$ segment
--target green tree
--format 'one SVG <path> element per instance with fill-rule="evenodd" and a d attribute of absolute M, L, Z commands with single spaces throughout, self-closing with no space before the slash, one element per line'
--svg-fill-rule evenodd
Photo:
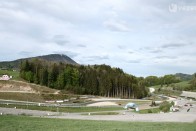
<path fill-rule="evenodd" d="M 27 81 L 31 83 L 32 81 L 33 83 L 34 78 L 33 80 L 34 77 L 32 72 L 31 71 L 27 71 L 29 72 L 26 72 L 25 77 Z"/>
<path fill-rule="evenodd" d="M 57 80 L 57 89 L 64 89 L 65 85 L 65 77 L 64 72 L 62 72 L 58 75 Z"/>
<path fill-rule="evenodd" d="M 41 69 L 40 70 L 39 74 L 40 73 L 39 79 L 40 77 L 40 84 L 43 85 L 47 86 L 48 84 L 48 71 L 46 67 L 45 67 Z"/>

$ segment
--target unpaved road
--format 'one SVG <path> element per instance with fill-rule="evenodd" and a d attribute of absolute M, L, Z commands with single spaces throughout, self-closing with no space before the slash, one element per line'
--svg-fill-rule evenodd
<path fill-rule="evenodd" d="M 118 121 L 133 121 L 152 122 L 194 122 L 196 119 L 196 109 L 194 108 L 193 108 L 188 112 L 184 111 L 173 113 L 169 113 L 151 114 L 137 114 L 132 112 L 126 111 L 118 111 L 121 113 L 118 115 L 81 115 L 84 113 L 65 113 L 51 112 L 45 111 L 27 110 L 23 109 L 5 108 L 0 108 L 0 113 L 7 114 L 12 114 L 17 115 L 24 114 L 39 117 L 55 118 L 68 119 L 90 120 L 99 120 Z"/>

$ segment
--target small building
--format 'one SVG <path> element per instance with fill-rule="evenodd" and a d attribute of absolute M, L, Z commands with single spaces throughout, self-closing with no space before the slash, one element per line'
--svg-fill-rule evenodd
<path fill-rule="evenodd" d="M 0 80 L 11 80 L 9 79 L 13 77 L 9 77 L 8 75 L 4 75 L 0 77 Z"/>

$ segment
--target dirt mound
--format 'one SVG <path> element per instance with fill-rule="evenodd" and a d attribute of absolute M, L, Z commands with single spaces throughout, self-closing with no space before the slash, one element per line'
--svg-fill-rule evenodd
<path fill-rule="evenodd" d="M 27 85 L 25 86 L 21 85 L 17 85 L 5 83 L 0 83 L 0 92 L 17 92 L 32 93 L 36 93 L 36 91 L 31 88 L 31 87 Z"/>
<path fill-rule="evenodd" d="M 8 81 L 0 81 L 0 92 L 15 92 L 28 93 L 49 94 L 59 94 L 59 90 L 49 88 L 45 86 L 42 86 L 34 84 L 21 81 L 10 80 Z"/>

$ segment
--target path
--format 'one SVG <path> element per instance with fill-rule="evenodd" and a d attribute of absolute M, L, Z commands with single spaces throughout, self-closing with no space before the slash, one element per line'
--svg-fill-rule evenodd
<path fill-rule="evenodd" d="M 122 112 L 118 115 L 81 115 L 84 113 L 62 113 L 45 111 L 29 110 L 22 109 L 6 108 L 0 108 L 0 113 L 7 114 L 11 114 L 18 115 L 22 114 L 34 116 L 39 117 L 55 118 L 68 119 L 90 120 L 98 120 L 117 121 L 132 121 L 151 122 L 192 122 L 196 121 L 196 109 L 193 110 L 193 109 L 188 112 L 181 112 L 171 113 L 153 114 L 138 114 L 131 112 L 125 111 L 125 113 L 124 115 L 121 110 L 120 112 Z"/>

